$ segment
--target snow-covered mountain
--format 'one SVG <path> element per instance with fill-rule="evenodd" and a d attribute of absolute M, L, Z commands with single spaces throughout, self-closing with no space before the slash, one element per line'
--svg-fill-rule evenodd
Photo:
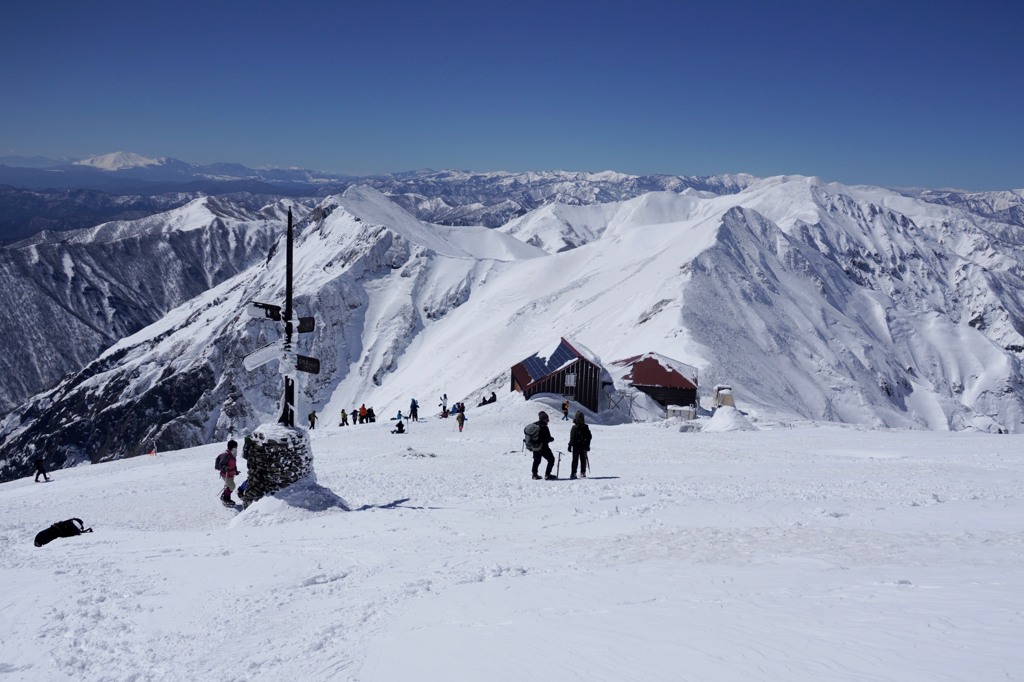
<path fill-rule="evenodd" d="M 754 178 L 744 174 L 711 176 L 637 176 L 611 172 L 593 173 L 555 171 L 526 173 L 445 171 L 423 171 L 359 178 L 300 169 L 253 169 L 234 163 L 199 165 L 168 158 L 150 159 L 130 154 L 118 153 L 72 163 L 54 161 L 50 166 L 9 167 L 0 162 L 0 183 L 0 241 L 26 237 L 45 225 L 56 229 L 93 226 L 104 219 L 103 212 L 74 211 L 74 222 L 68 223 L 68 190 L 73 189 L 78 205 L 84 193 L 93 204 L 110 204 L 110 195 L 129 197 L 138 209 L 146 204 L 146 198 L 163 198 L 175 194 L 194 197 L 199 193 L 220 196 L 248 192 L 271 200 L 277 197 L 324 197 L 338 194 L 354 184 L 375 187 L 422 221 L 450 225 L 481 225 L 494 228 L 549 203 L 577 205 L 621 201 L 652 191 L 682 191 L 688 188 L 718 194 L 736 192 L 750 184 Z M 150 213 L 166 210 L 156 203 Z M 104 218 L 113 219 L 112 210 Z"/>
<path fill-rule="evenodd" d="M 541 206 L 584 203 L 636 197 L 651 188 L 689 191 L 692 186 L 709 187 L 729 193 L 751 181 L 750 176 L 726 176 L 699 178 L 668 176 L 639 177 L 616 173 L 479 173 L 428 171 L 366 179 L 367 186 L 376 186 L 423 221 L 462 225 L 473 221 L 491 227 Z M 23 237 L 36 225 L 73 226 L 105 216 L 139 217 L 154 213 L 153 221 L 176 222 L 175 214 L 155 215 L 196 198 L 196 192 L 143 196 L 121 196 L 87 190 L 48 193 L 12 189 L 0 190 L 0 232 Z M 63 373 L 78 370 L 109 342 L 137 330 L 182 300 L 177 298 L 168 305 L 156 301 L 146 316 L 124 315 L 113 332 L 103 334 L 98 348 L 89 334 L 84 346 L 63 335 L 47 334 L 45 357 L 61 358 L 50 369 L 35 376 L 0 377 L 0 410 L 5 410 L 39 391 L 50 388 Z M 20 247 L 40 240 L 73 242 L 75 237 L 65 234 L 40 234 L 12 247 L 0 247 L 0 268 L 18 274 L 12 281 L 11 298 L 21 301 L 38 301 L 42 320 L 51 313 L 63 317 L 69 309 L 90 328 L 110 329 L 101 309 L 68 304 L 66 291 L 51 295 L 53 280 L 42 267 L 35 270 L 19 267 Z M 219 210 L 250 213 L 279 200 L 282 195 L 233 193 L 218 197 Z M 239 178 L 254 172 L 235 163 L 204 167 L 208 179 L 222 173 L 224 178 Z M 94 160 L 96 165 L 125 166 L 102 177 L 130 171 L 132 155 L 110 155 L 115 158 Z M 114 256 L 97 266 L 100 277 L 120 278 L 119 272 L 103 273 L 103 268 L 126 269 Z M 193 273 L 191 294 L 200 292 L 194 285 L 221 279 L 219 273 Z M 186 167 L 199 174 L 199 168 L 171 159 L 159 159 L 162 170 Z M 152 160 L 142 159 L 140 168 L 149 173 Z M 59 245 L 50 252 L 54 260 L 62 259 Z M 61 352 L 60 343 L 73 346 L 69 352 Z"/>
<path fill-rule="evenodd" d="M 555 171 L 520 173 L 474 173 L 462 171 L 422 171 L 418 172 L 359 179 L 359 183 L 376 188 L 421 220 L 448 225 L 479 225 L 497 227 L 543 206 L 556 205 L 595 205 L 626 200 L 654 191 L 681 192 L 690 189 L 718 194 L 735 193 L 749 185 L 755 178 L 744 174 L 709 176 L 673 176 L 665 175 L 637 176 L 608 171 L 599 173 Z"/>
<path fill-rule="evenodd" d="M 968 192 L 949 190 L 926 190 L 915 193 L 907 193 L 911 196 L 917 196 L 928 202 L 963 208 L 972 213 L 998 221 L 1024 227 L 1024 189 L 984 192 Z"/>
<path fill-rule="evenodd" d="M 731 383 L 740 405 L 756 419 L 812 418 L 887 427 L 1023 431 L 1024 425 L 1022 265 L 1024 242 L 1019 226 L 973 213 L 964 205 L 944 205 L 878 188 L 844 186 L 802 176 L 756 180 L 733 194 L 716 194 L 705 190 L 661 191 L 599 206 L 544 206 L 500 229 L 437 226 L 422 222 L 376 190 L 359 186 L 325 199 L 297 225 L 297 314 L 317 316 L 316 332 L 299 337 L 300 352 L 321 358 L 322 371 L 301 383 L 300 411 L 312 407 L 331 416 L 364 402 L 385 414 L 418 396 L 422 405 L 442 392 L 473 405 L 479 396 L 508 389 L 508 367 L 562 336 L 577 339 L 608 362 L 651 350 L 699 368 L 704 396 L 715 383 Z M 122 339 L 83 370 L 8 415 L 0 436 L 4 479 L 24 471 L 26 459 L 39 452 L 57 466 L 84 460 L 96 461 L 220 440 L 276 417 L 280 380 L 272 364 L 246 373 L 240 357 L 280 337 L 279 328 L 244 314 L 248 301 L 278 302 L 283 296 L 283 256 L 279 247 L 271 258 L 225 280 L 134 335 Z"/>
<path fill-rule="evenodd" d="M 285 210 L 279 203 L 258 209 L 208 196 L 159 215 L 131 221 L 115 221 L 85 230 L 56 233 L 46 232 L 0 249 L 0 304 L 5 310 L 22 311 L 16 322 L 0 327 L 0 337 L 7 352 L 0 356 L 0 374 L 3 378 L 0 407 L 4 413 L 34 394 L 52 387 L 66 373 L 78 371 L 116 341 L 160 319 L 172 309 L 264 259 L 278 236 Z M 301 216 L 307 209 L 301 204 L 291 204 Z"/>
<path fill-rule="evenodd" d="M 221 194 L 245 191 L 262 194 L 313 195 L 325 185 L 336 191 L 349 183 L 348 176 L 294 168 L 253 169 L 234 163 L 196 164 L 168 157 L 150 158 L 127 152 L 117 152 L 75 161 L 57 161 L 47 164 L 40 160 L 23 161 L 17 158 L 0 158 L 0 182 L 15 188 L 49 192 L 68 190 L 95 190 L 118 194 L 149 196 L 171 192 L 203 192 L 207 194 Z"/>
<path fill-rule="evenodd" d="M 165 161 L 161 159 L 147 158 L 137 154 L 128 152 L 115 152 L 107 154 L 88 158 L 76 161 L 75 165 L 87 166 L 101 170 L 112 171 L 161 165 Z"/>
<path fill-rule="evenodd" d="M 113 220 L 131 220 L 161 213 L 180 206 L 203 195 L 198 192 L 174 192 L 149 196 L 133 195 L 119 195 L 93 190 L 67 190 L 56 192 L 44 192 L 0 186 L 0 243 L 28 238 L 43 231 L 62 232 L 91 227 Z M 229 195 L 232 201 L 244 201 L 239 195 Z"/>

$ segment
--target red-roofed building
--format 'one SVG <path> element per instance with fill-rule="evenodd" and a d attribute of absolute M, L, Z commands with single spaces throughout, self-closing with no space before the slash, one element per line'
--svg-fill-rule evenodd
<path fill-rule="evenodd" d="M 699 376 L 697 369 L 691 366 L 653 352 L 650 352 L 613 362 L 613 365 L 629 369 L 621 379 L 648 395 L 663 406 L 675 405 L 682 406 L 697 404 L 697 392 Z"/>

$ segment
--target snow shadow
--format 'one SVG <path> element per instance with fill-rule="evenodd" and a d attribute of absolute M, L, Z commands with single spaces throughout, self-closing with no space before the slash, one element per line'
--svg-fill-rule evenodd
<path fill-rule="evenodd" d="M 339 509 L 343 511 L 352 511 L 345 500 L 329 489 L 324 487 L 313 481 L 300 481 L 294 484 L 274 493 L 273 496 L 293 507 L 311 512 L 321 512 L 333 509 Z"/>
<path fill-rule="evenodd" d="M 229 522 L 228 527 L 247 526 L 265 526 L 299 521 L 325 513 L 347 512 L 352 509 L 345 500 L 330 490 L 318 484 L 312 476 L 274 493 L 263 497 L 253 503 Z"/>
<path fill-rule="evenodd" d="M 376 505 L 370 504 L 366 504 L 354 510 L 355 511 L 365 511 L 375 509 L 396 509 L 400 508 L 405 509 L 414 509 L 418 510 L 429 509 L 442 509 L 442 507 L 433 507 L 425 506 L 405 505 L 411 498 L 401 498 L 385 504 Z"/>

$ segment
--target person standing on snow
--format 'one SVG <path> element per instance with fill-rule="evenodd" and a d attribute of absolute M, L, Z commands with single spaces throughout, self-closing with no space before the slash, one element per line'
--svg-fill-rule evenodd
<path fill-rule="evenodd" d="M 340 413 L 340 421 L 339 426 L 348 426 L 348 415 L 343 408 Z"/>
<path fill-rule="evenodd" d="M 418 421 L 418 401 L 414 398 L 410 401 L 409 418 L 410 421 Z"/>
<path fill-rule="evenodd" d="M 548 480 L 552 480 L 556 478 L 552 473 L 555 463 L 555 458 L 548 444 L 554 440 L 550 433 L 548 425 L 549 417 L 545 411 L 540 411 L 538 414 L 539 419 L 536 423 L 540 430 L 537 437 L 542 445 L 541 449 L 533 452 L 532 478 L 537 481 L 541 478 L 538 472 L 540 463 L 542 458 L 547 461 L 546 469 L 544 478 Z"/>
<path fill-rule="evenodd" d="M 586 478 L 586 473 L 588 466 L 588 456 L 591 440 L 591 431 L 585 422 L 583 412 L 577 411 L 574 418 L 574 424 L 571 429 L 568 446 L 568 450 L 573 454 L 570 479 L 576 479 L 578 464 L 581 477 Z"/>
<path fill-rule="evenodd" d="M 48 482 L 50 480 L 47 474 L 42 458 L 36 458 L 34 462 L 35 468 L 35 482 L 39 482 L 39 477 L 41 474 L 44 478 L 44 481 Z"/>
<path fill-rule="evenodd" d="M 315 425 L 318 418 L 315 410 L 308 415 L 309 425 L 309 429 L 315 429 Z"/>
<path fill-rule="evenodd" d="M 561 409 L 563 413 L 563 421 L 569 420 L 569 400 L 564 400 L 562 404 Z"/>
<path fill-rule="evenodd" d="M 227 450 L 217 458 L 219 465 L 220 477 L 224 480 L 224 485 L 220 497 L 222 503 L 228 505 L 234 504 L 231 494 L 236 488 L 234 477 L 238 474 L 236 457 L 237 449 L 237 442 L 234 440 L 229 440 L 227 444 Z"/>
<path fill-rule="evenodd" d="M 466 419 L 464 411 L 459 411 L 456 415 L 456 419 L 458 426 L 459 432 L 462 432 Z"/>

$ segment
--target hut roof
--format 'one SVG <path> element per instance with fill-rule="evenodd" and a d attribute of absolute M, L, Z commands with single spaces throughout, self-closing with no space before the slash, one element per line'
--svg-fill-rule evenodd
<path fill-rule="evenodd" d="M 600 366 L 600 359 L 585 347 L 579 344 L 571 342 L 563 337 L 555 347 L 546 352 L 538 352 L 526 358 L 512 367 L 512 373 L 519 385 L 524 388 L 545 378 L 581 358 Z"/>
<path fill-rule="evenodd" d="M 696 389 L 699 377 L 698 370 L 691 366 L 653 352 L 649 352 L 621 360 L 615 361 L 614 365 L 631 368 L 623 379 L 637 386 Z"/>

